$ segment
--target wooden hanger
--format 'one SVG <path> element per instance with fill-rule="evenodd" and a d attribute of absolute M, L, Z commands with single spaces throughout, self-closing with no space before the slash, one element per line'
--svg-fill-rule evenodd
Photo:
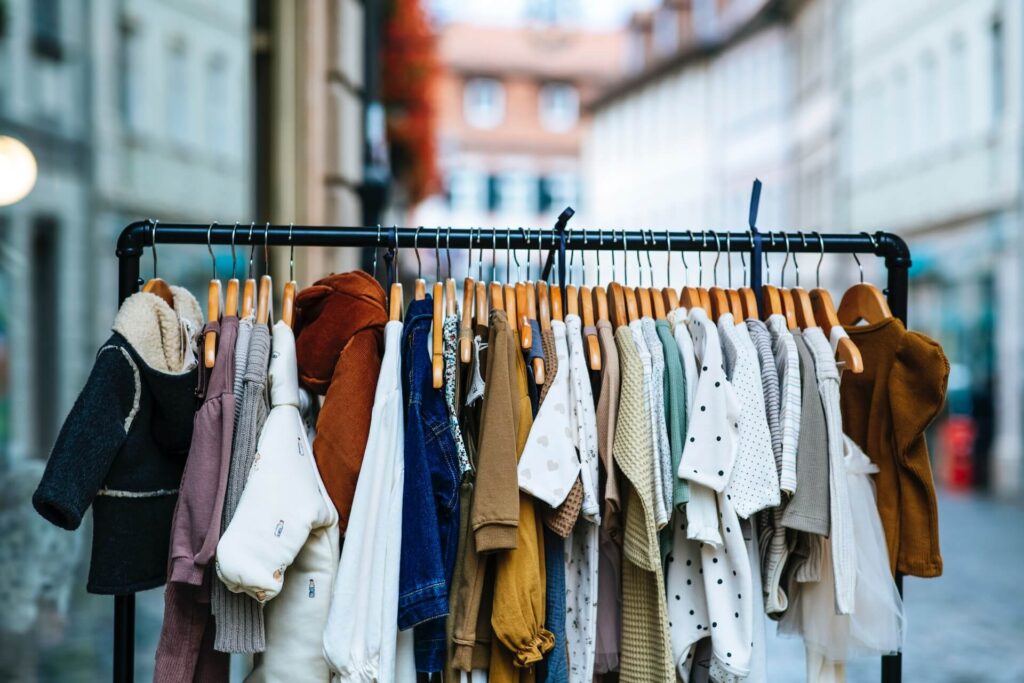
<path fill-rule="evenodd" d="M 533 323 L 537 321 L 537 310 L 536 289 L 534 283 L 530 278 L 530 251 L 528 245 L 527 252 L 527 282 L 521 283 L 523 287 L 525 311 L 520 311 L 520 318 L 527 332 L 531 347 L 524 346 L 525 351 L 532 347 Z M 537 385 L 543 385 L 546 380 L 544 364 L 544 359 L 540 357 L 533 357 L 532 362 L 534 380 Z M 529 246 L 529 237 L 524 229 L 520 228 L 527 240 Z M 517 285 L 517 297 L 519 292 Z"/>
<path fill-rule="evenodd" d="M 831 339 L 831 332 L 834 327 L 840 326 L 840 322 L 834 307 L 830 293 L 824 288 L 817 287 L 810 292 L 810 298 L 814 316 L 813 321 L 820 327 L 827 338 Z M 842 362 L 845 370 L 855 374 L 863 372 L 864 368 L 862 355 L 852 339 L 848 337 L 842 337 L 837 345 L 836 352 L 837 359 Z"/>
<path fill-rule="evenodd" d="M 440 390 L 444 385 L 443 329 L 445 310 L 445 296 L 443 283 L 435 280 L 432 290 L 433 325 L 432 330 L 432 387 Z"/>
<path fill-rule="evenodd" d="M 891 310 L 884 295 L 880 289 L 874 285 L 864 281 L 864 274 L 862 265 L 856 253 L 851 254 L 856 261 L 860 274 L 860 282 L 847 290 L 841 299 L 837 314 L 839 320 L 843 325 L 851 326 L 863 321 L 869 324 L 874 324 L 893 317 Z M 873 248 L 878 248 L 874 236 L 865 232 Z"/>
<path fill-rule="evenodd" d="M 217 278 L 216 267 L 216 259 L 212 250 L 211 238 L 212 228 L 215 223 L 211 223 L 208 229 L 207 240 L 208 250 L 211 258 L 212 276 L 208 286 L 207 322 L 216 322 L 220 320 L 221 296 L 221 281 Z M 216 359 L 217 339 L 217 332 L 210 330 L 204 336 L 204 366 L 208 369 L 214 368 Z"/>
<path fill-rule="evenodd" d="M 281 320 L 289 327 L 293 327 L 294 319 L 294 303 L 297 290 L 297 284 L 294 278 L 294 246 L 292 243 L 292 233 L 293 225 L 289 224 L 289 280 L 284 286 L 282 296 L 282 303 Z"/>
<path fill-rule="evenodd" d="M 259 324 L 268 324 L 272 302 L 272 277 L 268 274 L 264 274 L 260 279 L 257 297 L 257 308 L 256 319 Z M 268 235 L 269 229 L 269 221 L 265 225 L 264 258 L 264 264 L 265 270 L 269 271 Z"/>
<path fill-rule="evenodd" d="M 740 307 L 743 319 L 759 319 L 759 313 L 757 308 L 756 297 L 752 288 L 748 286 L 741 286 L 737 291 L 740 302 Z M 743 267 L 743 282 L 749 283 L 747 272 L 747 265 L 744 256 L 744 252 L 740 250 L 740 256 Z M 750 241 L 751 254 L 753 254 L 754 246 L 754 241 L 752 232 L 748 230 L 748 237 Z"/>
<path fill-rule="evenodd" d="M 173 293 L 168 283 L 157 276 L 157 270 L 156 232 L 159 220 L 151 222 L 151 239 L 153 263 L 153 278 L 146 282 L 142 291 L 153 294 L 159 297 L 173 309 L 175 306 Z"/>
<path fill-rule="evenodd" d="M 402 321 L 404 310 L 404 295 L 402 283 L 397 280 L 391 284 L 389 294 L 389 321 Z"/>
<path fill-rule="evenodd" d="M 250 253 L 248 275 L 243 285 L 241 305 L 241 317 L 248 317 L 254 313 L 256 303 L 257 283 L 254 276 L 253 258 L 255 247 L 252 237 L 254 222 L 250 224 L 249 233 Z"/>
<path fill-rule="evenodd" d="M 601 349 L 596 333 L 596 324 L 593 291 L 588 287 L 582 286 L 579 293 L 579 305 L 583 327 L 584 338 L 588 353 L 588 364 L 591 370 L 598 372 L 601 368 Z"/>
<path fill-rule="evenodd" d="M 231 244 L 232 256 L 232 276 L 228 281 L 226 287 L 224 314 L 229 317 L 237 316 L 239 311 L 239 305 L 240 285 L 239 280 L 235 277 L 236 265 L 235 236 L 238 225 L 236 222 L 232 230 Z"/>
<path fill-rule="evenodd" d="M 561 288 L 558 286 L 553 286 L 549 288 L 551 316 L 552 320 L 563 321 L 562 297 Z"/>
<path fill-rule="evenodd" d="M 540 280 L 536 283 L 537 295 L 538 321 L 542 330 L 551 330 L 551 311 L 548 285 L 546 281 Z"/>
<path fill-rule="evenodd" d="M 417 277 L 414 282 L 414 300 L 421 301 L 425 299 L 426 295 L 426 282 L 422 276 L 422 265 L 421 258 L 418 251 L 418 235 L 423 226 L 418 226 L 414 233 L 414 251 L 417 261 Z"/>
<path fill-rule="evenodd" d="M 667 320 L 666 310 L 665 297 L 664 292 L 660 288 L 653 288 L 650 290 L 651 294 L 651 302 L 655 320 Z"/>
<path fill-rule="evenodd" d="M 625 301 L 626 312 L 628 321 L 632 322 L 640 319 L 640 315 L 634 289 L 629 287 L 623 287 L 622 291 Z"/>

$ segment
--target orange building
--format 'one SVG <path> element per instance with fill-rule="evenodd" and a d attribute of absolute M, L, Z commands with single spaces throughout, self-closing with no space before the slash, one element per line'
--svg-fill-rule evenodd
<path fill-rule="evenodd" d="M 439 51 L 442 71 L 437 89 L 438 159 L 443 191 L 419 204 L 413 211 L 413 222 L 427 226 L 525 226 L 548 225 L 564 206 L 585 204 L 587 198 L 580 198 L 580 152 L 587 120 L 587 104 L 625 71 L 625 35 L 620 32 L 594 32 L 550 26 L 485 26 L 454 23 L 440 28 Z"/>

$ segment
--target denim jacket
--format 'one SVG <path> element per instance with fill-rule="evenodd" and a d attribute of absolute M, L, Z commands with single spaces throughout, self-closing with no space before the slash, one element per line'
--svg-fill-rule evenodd
<path fill-rule="evenodd" d="M 400 570 L 398 624 L 402 630 L 414 627 L 416 669 L 421 672 L 441 671 L 444 667 L 446 652 L 445 618 L 448 613 L 448 592 L 454 570 L 458 539 L 460 469 L 443 391 L 432 387 L 431 360 L 428 345 L 432 321 L 432 297 L 412 302 L 408 309 L 402 347 L 402 370 L 403 392 L 407 398 L 404 445 L 405 471 Z"/>

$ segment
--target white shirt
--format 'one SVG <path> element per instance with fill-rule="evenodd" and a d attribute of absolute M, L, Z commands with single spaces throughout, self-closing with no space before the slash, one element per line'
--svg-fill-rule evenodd
<path fill-rule="evenodd" d="M 738 515 L 746 519 L 760 510 L 778 505 L 780 501 L 779 482 L 767 419 L 758 355 L 745 325 L 736 326 L 731 312 L 719 316 L 718 328 L 725 360 L 725 367 L 741 406 L 739 425 L 739 445 L 734 468 L 727 489 Z"/>
<path fill-rule="evenodd" d="M 359 475 L 326 627 L 323 632 L 323 651 L 335 675 L 334 681 L 381 681 L 396 680 L 397 625 L 404 475 L 404 410 L 401 379 L 401 340 L 403 325 L 400 321 L 389 321 L 385 327 L 385 348 L 376 390 L 365 454 Z"/>

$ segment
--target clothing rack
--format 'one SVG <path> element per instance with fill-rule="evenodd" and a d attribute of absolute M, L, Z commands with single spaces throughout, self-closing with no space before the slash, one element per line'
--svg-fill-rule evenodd
<path fill-rule="evenodd" d="M 137 221 L 125 226 L 117 242 L 119 303 L 138 291 L 140 284 L 140 260 L 146 247 L 155 247 L 154 237 L 162 244 L 273 246 L 355 247 L 519 250 L 549 248 L 542 279 L 547 279 L 557 260 L 558 284 L 564 289 L 566 282 L 566 250 L 611 251 L 738 252 L 750 254 L 750 284 L 761 308 L 762 257 L 765 252 L 792 253 L 867 254 L 882 258 L 887 270 L 886 296 L 893 315 L 907 324 L 908 272 L 911 262 L 909 247 L 899 236 L 886 232 L 867 233 L 761 232 L 755 227 L 761 182 L 755 181 L 747 230 L 740 232 L 686 231 L 680 232 L 610 229 L 569 230 L 567 225 L 574 212 L 569 207 L 560 214 L 554 228 L 445 229 L 375 226 L 343 227 L 339 226 L 257 225 L 250 231 L 249 225 L 190 224 Z M 134 672 L 135 594 L 115 595 L 113 681 L 131 683 Z M 902 658 L 900 653 L 882 657 L 881 676 L 883 683 L 900 683 L 902 672 Z M 902 574 L 895 577 L 901 597 L 903 592 Z M 583 234 L 589 236 L 584 247 Z"/>

